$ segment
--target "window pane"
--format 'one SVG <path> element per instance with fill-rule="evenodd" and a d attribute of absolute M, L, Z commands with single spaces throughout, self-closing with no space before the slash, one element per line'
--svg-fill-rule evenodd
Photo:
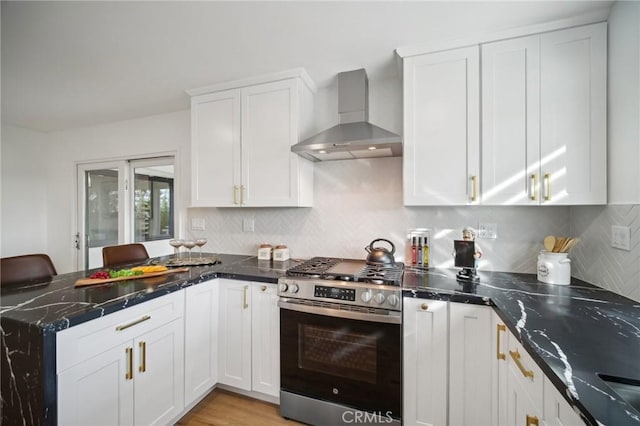
<path fill-rule="evenodd" d="M 173 165 L 155 166 L 139 167 L 134 169 L 135 178 L 134 185 L 134 233 L 136 242 L 141 242 L 173 238 L 174 192 Z"/>
<path fill-rule="evenodd" d="M 91 170 L 86 172 L 86 198 L 87 202 L 86 213 L 86 226 L 88 237 L 88 247 L 97 247 L 118 244 L 118 173 L 117 169 L 104 169 L 102 170 Z"/>

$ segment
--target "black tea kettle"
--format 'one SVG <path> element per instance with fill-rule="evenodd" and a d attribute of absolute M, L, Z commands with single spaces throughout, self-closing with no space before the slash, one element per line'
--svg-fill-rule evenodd
<path fill-rule="evenodd" d="M 394 252 L 395 254 L 395 245 L 389 240 L 380 238 L 373 241 L 364 249 L 369 253 L 367 257 L 366 263 L 369 265 L 382 266 L 391 266 L 395 265 Z M 374 244 L 380 241 L 385 242 L 389 244 L 391 248 L 390 251 L 383 247 L 374 247 Z"/>

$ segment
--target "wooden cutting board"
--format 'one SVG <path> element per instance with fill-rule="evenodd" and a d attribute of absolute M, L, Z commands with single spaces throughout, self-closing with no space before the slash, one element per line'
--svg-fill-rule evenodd
<path fill-rule="evenodd" d="M 126 276 L 104 279 L 97 279 L 87 278 L 76 280 L 75 287 L 85 286 L 92 285 L 101 284 L 120 281 L 132 280 L 145 278 L 154 277 L 176 273 L 187 272 L 189 268 L 184 267 L 180 268 L 169 269 L 165 271 L 154 272 L 142 274 L 143 275 Z"/>

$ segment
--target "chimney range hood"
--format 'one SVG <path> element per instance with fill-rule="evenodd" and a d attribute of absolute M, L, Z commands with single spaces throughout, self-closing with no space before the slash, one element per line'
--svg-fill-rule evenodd
<path fill-rule="evenodd" d="M 402 156 L 402 140 L 400 136 L 372 124 L 368 122 L 368 79 L 364 68 L 352 71 L 338 73 L 338 102 L 339 124 L 292 146 L 291 151 L 305 158 L 315 162 L 319 161 Z"/>

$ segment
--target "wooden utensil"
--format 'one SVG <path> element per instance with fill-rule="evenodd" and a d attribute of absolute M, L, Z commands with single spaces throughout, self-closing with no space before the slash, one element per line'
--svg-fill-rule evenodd
<path fill-rule="evenodd" d="M 113 278 L 103 279 L 97 279 L 87 278 L 76 280 L 75 287 L 108 283 L 113 282 L 146 278 L 159 276 L 182 272 L 187 272 L 189 268 L 184 267 L 182 268 L 178 268 L 170 269 L 163 271 L 147 273 L 141 275 L 127 276 L 122 276 Z"/>
<path fill-rule="evenodd" d="M 543 243 L 545 248 L 548 252 L 552 252 L 555 245 L 556 240 L 555 236 L 550 235 L 545 237 Z"/>
<path fill-rule="evenodd" d="M 570 238 L 567 242 L 562 249 L 562 252 L 566 252 L 567 253 L 579 242 L 579 238 Z"/>

